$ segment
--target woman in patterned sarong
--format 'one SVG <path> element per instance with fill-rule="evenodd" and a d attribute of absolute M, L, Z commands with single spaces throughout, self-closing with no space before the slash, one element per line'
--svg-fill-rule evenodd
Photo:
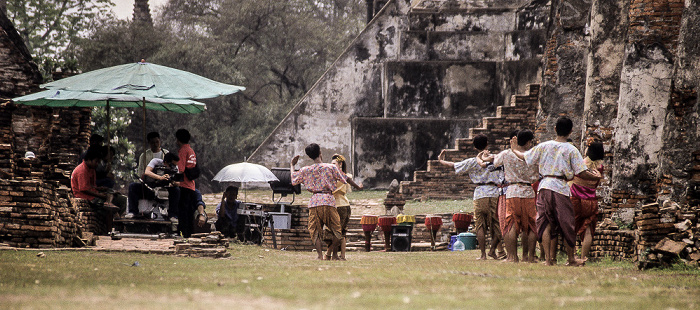
<path fill-rule="evenodd" d="M 596 194 L 596 187 L 600 184 L 600 180 L 586 180 L 578 177 L 574 177 L 571 187 L 571 200 L 574 208 L 575 220 L 575 230 L 581 241 L 581 258 L 588 258 L 597 221 L 598 209 L 598 202 Z M 591 142 L 588 148 L 584 162 L 589 170 L 596 170 L 603 174 L 603 167 L 602 162 L 605 154 L 602 142 Z"/>

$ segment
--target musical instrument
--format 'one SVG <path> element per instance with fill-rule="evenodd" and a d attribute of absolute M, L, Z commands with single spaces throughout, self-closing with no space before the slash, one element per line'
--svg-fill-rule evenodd
<path fill-rule="evenodd" d="M 373 215 L 363 215 L 360 222 L 365 236 L 365 247 L 367 253 L 371 250 L 371 240 L 372 232 L 376 229 L 378 222 L 378 217 Z"/>
<path fill-rule="evenodd" d="M 378 217 L 373 215 L 363 215 L 360 222 L 362 226 L 363 231 L 371 231 L 375 230 L 378 223 Z"/>
<path fill-rule="evenodd" d="M 397 216 L 397 224 L 408 226 L 413 226 L 416 221 L 415 219 L 415 215 L 405 215 L 401 214 Z"/>
<path fill-rule="evenodd" d="M 384 233 L 385 245 L 385 251 L 390 251 L 391 247 L 390 243 L 391 241 L 391 237 L 392 225 L 396 224 L 396 217 L 392 216 L 384 215 L 385 216 L 380 216 L 378 220 L 378 224 Z"/>
<path fill-rule="evenodd" d="M 472 221 L 473 217 L 472 215 L 465 213 L 455 213 L 452 218 L 455 228 L 456 229 L 458 233 L 466 232 L 468 229 Z"/>
<path fill-rule="evenodd" d="M 425 225 L 426 227 L 429 231 L 431 238 L 431 249 L 435 251 L 435 245 L 436 235 L 442 225 L 442 219 L 440 216 L 434 215 L 427 215 L 425 219 Z"/>

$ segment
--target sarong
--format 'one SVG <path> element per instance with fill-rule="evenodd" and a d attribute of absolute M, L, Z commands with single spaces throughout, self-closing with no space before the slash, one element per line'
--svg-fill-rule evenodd
<path fill-rule="evenodd" d="M 314 243 L 323 236 L 319 236 L 323 230 L 323 226 L 326 225 L 336 238 L 341 239 L 342 237 L 341 233 L 340 220 L 338 213 L 335 207 L 331 206 L 316 206 L 318 207 L 309 208 L 308 229 L 312 239 L 312 243 Z"/>
<path fill-rule="evenodd" d="M 341 229 L 341 233 L 342 237 L 346 237 L 347 233 L 347 229 L 350 218 L 351 212 L 351 206 L 340 206 L 335 208 L 338 212 Z M 324 235 L 323 240 L 328 241 L 332 240 L 331 236 L 332 234 L 331 230 L 326 226 L 324 229 Z"/>
<path fill-rule="evenodd" d="M 550 237 L 557 238 L 560 232 L 569 246 L 574 247 L 576 239 L 574 220 L 575 220 L 573 208 L 570 198 L 566 196 L 548 189 L 540 189 L 538 194 L 536 203 L 537 213 L 536 223 L 538 240 L 542 242 L 542 237 L 547 226 L 550 225 Z"/>
<path fill-rule="evenodd" d="M 500 230 L 502 235 L 505 235 L 507 233 L 506 222 L 507 224 L 506 217 L 506 196 L 501 194 L 498 198 L 498 208 L 497 208 L 499 224 Z"/>
<path fill-rule="evenodd" d="M 523 231 L 535 231 L 536 227 L 536 221 L 537 211 L 535 205 L 535 198 L 519 198 L 515 197 L 506 199 L 505 205 L 506 207 L 505 223 L 504 225 L 505 229 L 504 234 L 507 234 L 515 223 L 518 223 L 519 230 L 515 233 L 518 234 Z"/>
<path fill-rule="evenodd" d="M 498 197 L 484 197 L 486 198 L 481 198 L 474 201 L 475 219 L 475 228 L 478 232 L 479 228 L 483 228 L 485 233 L 489 231 L 496 237 L 500 239 L 501 235 L 497 212 Z"/>
<path fill-rule="evenodd" d="M 591 232 L 591 235 L 594 235 L 596 224 L 597 226 L 598 204 L 598 199 L 581 199 L 577 197 L 572 196 L 571 201 L 573 206 L 575 217 L 575 229 L 576 233 L 582 241 L 584 239 L 585 235 L 586 228 L 590 228 Z"/>

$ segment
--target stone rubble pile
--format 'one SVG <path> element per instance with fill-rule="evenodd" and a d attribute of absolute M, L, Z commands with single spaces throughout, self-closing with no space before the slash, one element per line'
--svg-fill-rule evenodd
<path fill-rule="evenodd" d="M 229 243 L 228 239 L 224 238 L 220 232 L 216 231 L 211 233 L 193 234 L 190 238 L 184 239 L 178 239 L 174 240 L 175 254 L 179 256 L 199 257 L 223 258 L 232 256 L 227 250 Z"/>
<path fill-rule="evenodd" d="M 91 216 L 80 213 L 81 206 L 69 194 L 70 190 L 66 188 L 56 189 L 56 185 L 36 180 L 0 180 L 0 239 L 10 246 L 17 247 L 49 248 L 58 247 L 84 246 L 93 242 L 93 235 L 87 231 L 80 218 L 84 218 L 89 221 Z"/>
<path fill-rule="evenodd" d="M 660 207 L 658 203 L 644 205 L 637 213 L 635 219 L 637 227 L 637 238 L 638 268 L 643 269 L 658 267 L 666 267 L 677 262 L 682 262 L 688 265 L 697 267 L 700 259 L 700 227 L 698 223 L 698 215 L 700 207 L 681 206 L 671 201 L 667 201 Z"/>

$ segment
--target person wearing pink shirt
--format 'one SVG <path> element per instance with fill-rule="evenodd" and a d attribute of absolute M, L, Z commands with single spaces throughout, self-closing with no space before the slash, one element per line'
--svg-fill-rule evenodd
<path fill-rule="evenodd" d="M 294 167 L 297 163 L 300 157 L 299 155 L 294 156 L 291 162 L 290 168 L 292 185 L 303 184 L 307 190 L 313 193 L 308 205 L 309 212 L 308 227 L 313 243 L 316 249 L 319 260 L 323 259 L 321 234 L 325 225 L 330 229 L 332 241 L 330 249 L 335 250 L 342 238 L 340 220 L 339 215 L 335 207 L 335 200 L 333 193 L 337 188 L 338 181 L 342 184 L 346 184 L 347 176 L 340 171 L 337 166 L 328 163 L 324 163 L 322 157 L 319 144 L 312 143 L 305 148 L 305 152 L 314 163 L 304 167 L 296 172 Z"/>

